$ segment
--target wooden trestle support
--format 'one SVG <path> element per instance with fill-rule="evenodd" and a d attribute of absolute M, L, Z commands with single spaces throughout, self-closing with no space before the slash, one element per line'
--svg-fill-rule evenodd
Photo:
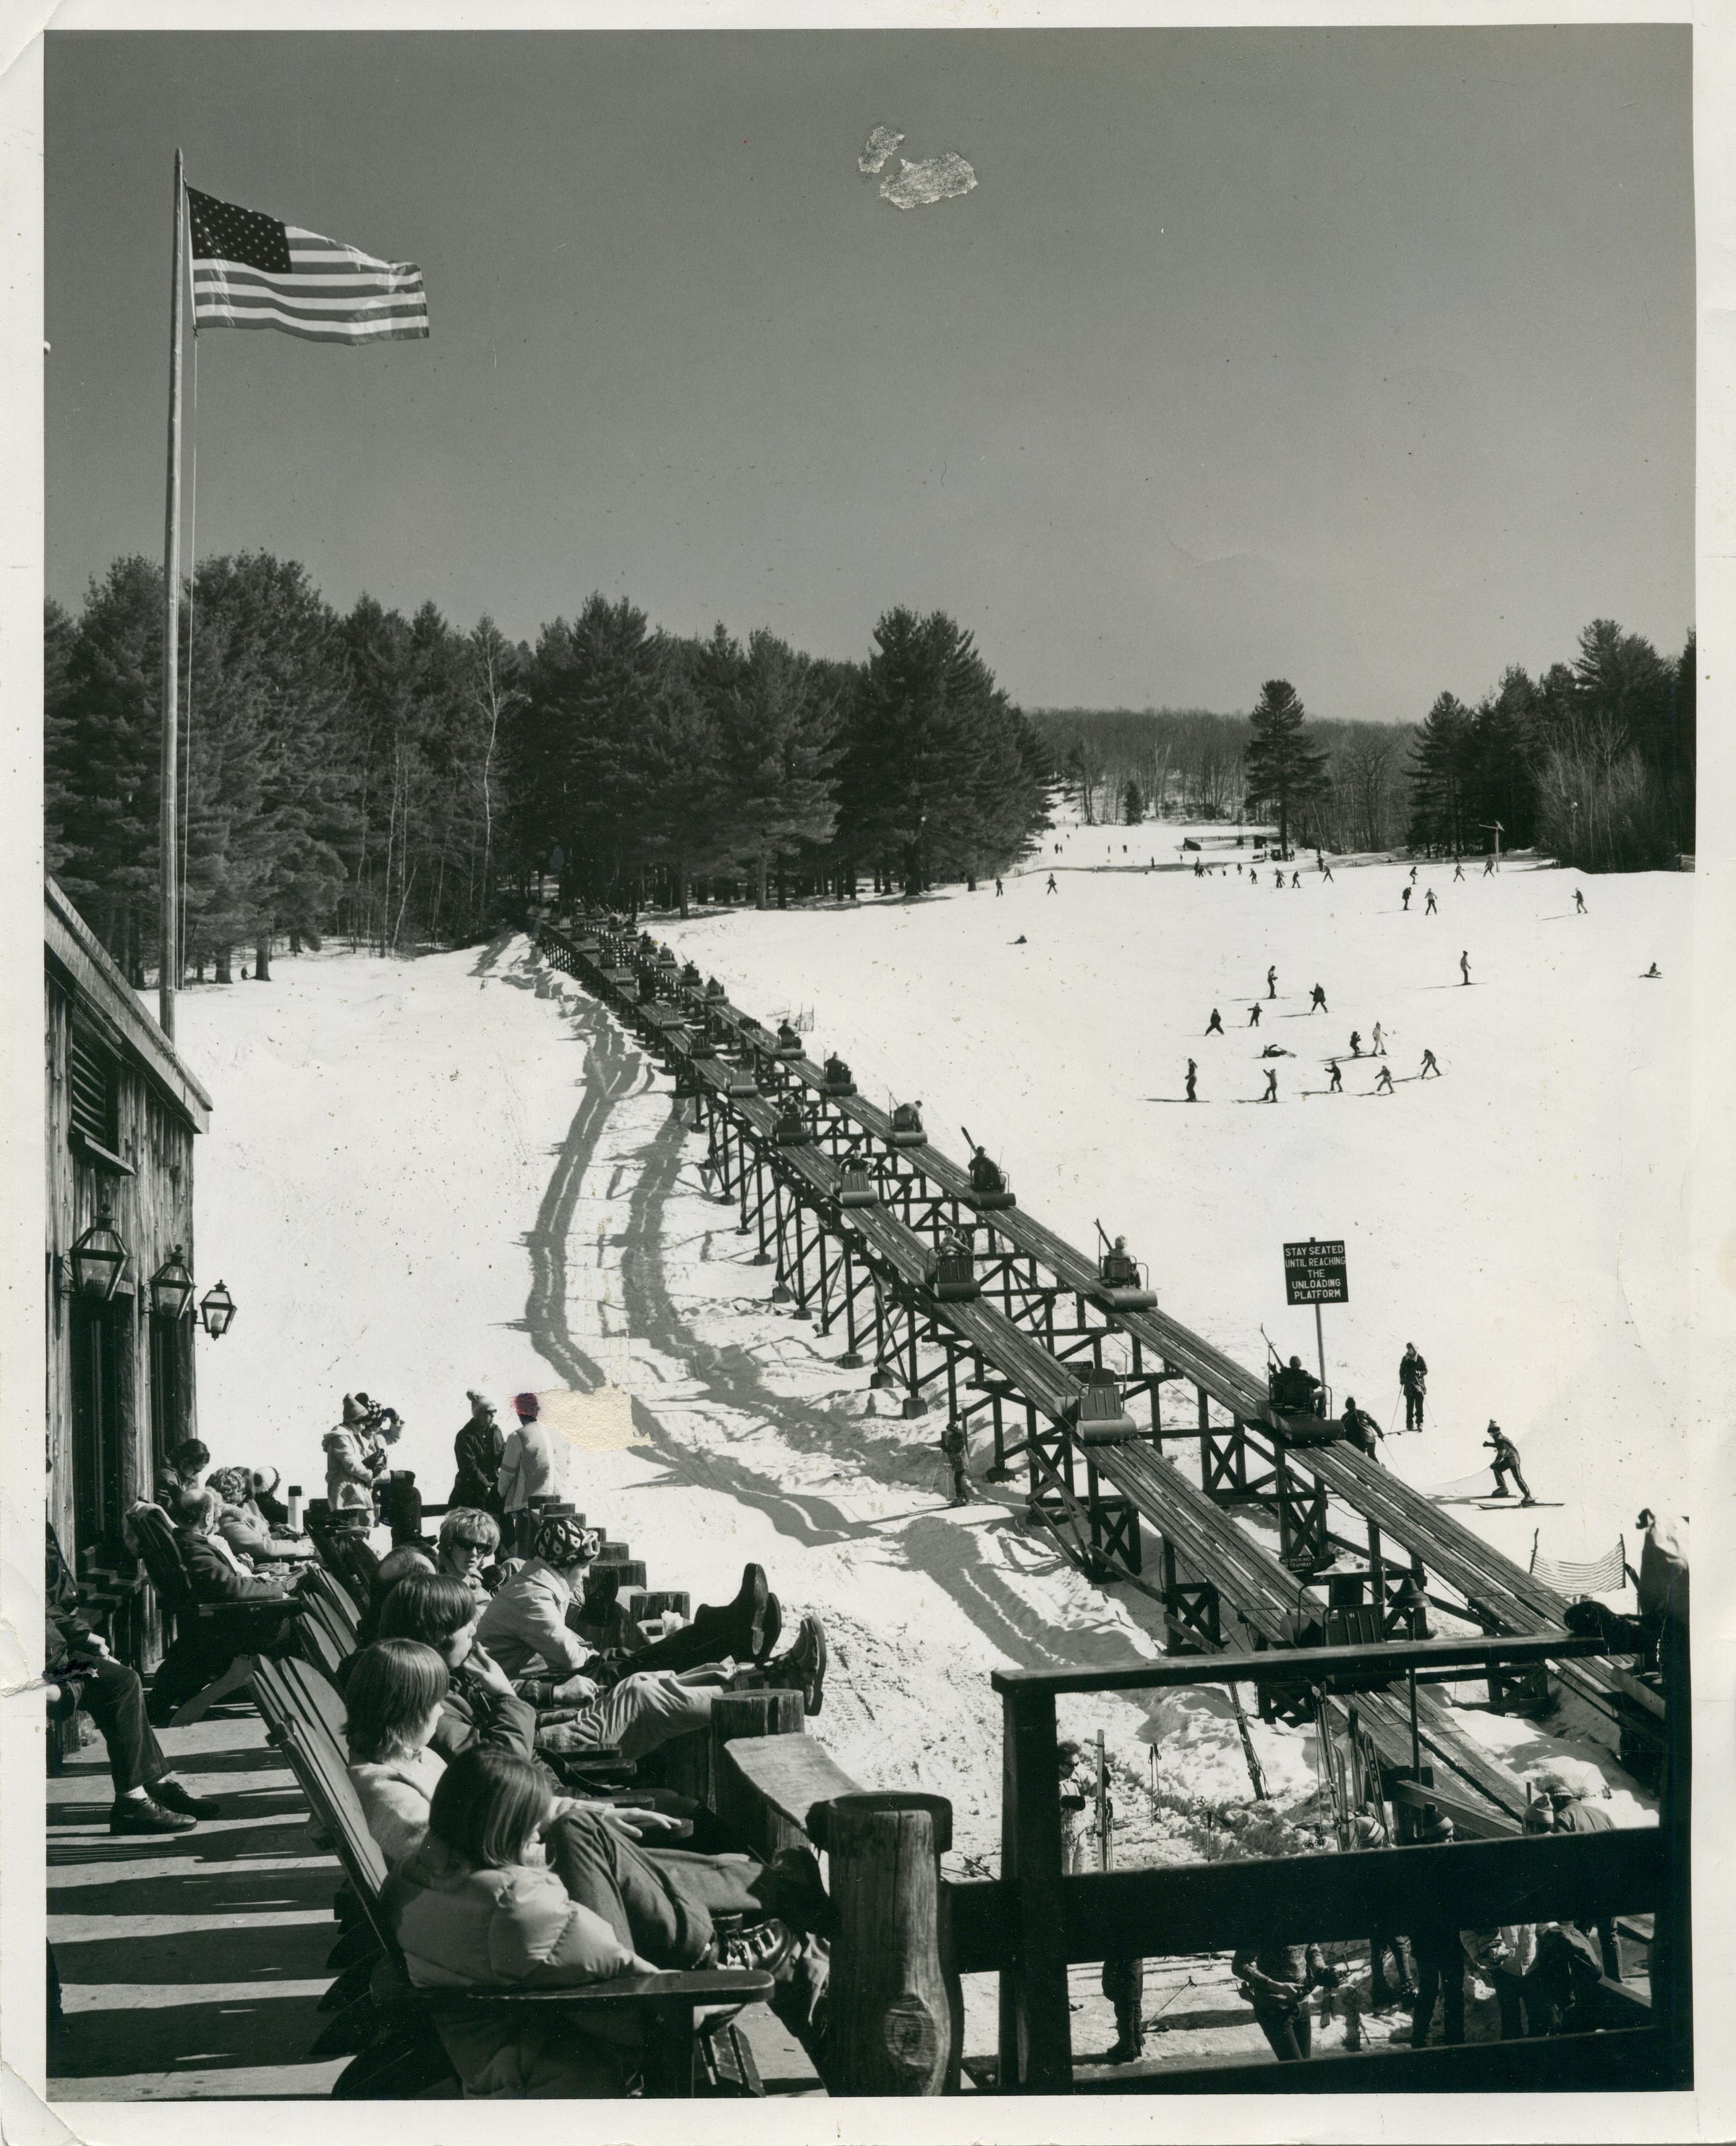
<path fill-rule="evenodd" d="M 890 1118 L 857 1095 L 830 1093 L 821 1067 L 779 1050 L 769 1031 L 726 1002 L 686 986 L 632 934 L 600 929 L 576 939 L 546 926 L 537 935 L 541 954 L 608 1004 L 675 1078 L 676 1102 L 706 1144 L 701 1178 L 775 1273 L 775 1296 L 845 1342 L 840 1367 L 872 1365 L 874 1385 L 901 1391 L 905 1416 L 922 1417 L 931 1405 L 993 1439 L 991 1480 L 1007 1480 L 1023 1463 L 1030 1514 L 1095 1580 L 1126 1581 L 1163 1602 L 1170 1651 L 1428 1638 L 1430 1608 L 1488 1634 L 1549 1631 L 1566 1605 L 1375 1465 L 1334 1447 L 1292 1443 L 1268 1410 L 1263 1383 L 1164 1314 L 1117 1311 L 1095 1300 L 1096 1265 L 1015 1207 L 980 1210 L 965 1172 L 931 1145 L 894 1143 Z M 1145 1419 L 1135 1445 L 1094 1448 L 1082 1442 L 1076 1418 L 1085 1377 L 1110 1372 L 1124 1410 Z M 944 1302 L 933 1284 L 936 1257 L 949 1239 L 970 1247 L 975 1296 Z M 1613 1682 L 1594 1664 L 1571 1664 L 1574 1686 L 1612 1711 Z M 879 1196 L 870 1207 L 840 1203 L 843 1165 L 860 1165 Z M 1227 1515 L 1250 1507 L 1276 1524 L 1277 1559 Z M 1165 1447 L 1197 1446 L 1198 1487 L 1165 1460 Z M 1158 1540 L 1158 1584 L 1148 1581 L 1141 1520 Z M 798 1145 L 779 1140 L 779 1117 L 793 1111 L 807 1136 Z M 731 1056 L 692 1049 L 696 1036 L 718 1039 Z M 1345 1552 L 1354 1565 L 1328 1573 Z"/>

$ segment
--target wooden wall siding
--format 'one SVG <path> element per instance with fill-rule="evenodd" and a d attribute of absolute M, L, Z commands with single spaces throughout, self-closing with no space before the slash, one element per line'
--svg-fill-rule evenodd
<path fill-rule="evenodd" d="M 162 1038 L 112 964 L 72 912 L 77 931 L 67 925 L 66 898 L 52 888 L 47 917 L 45 1031 L 47 1187 L 47 1418 L 49 1514 L 70 1555 L 76 1535 L 72 1301 L 63 1292 L 62 1265 L 73 1244 L 106 1205 L 130 1256 L 115 1299 L 119 1335 L 120 1488 L 122 1502 L 150 1491 L 156 1469 L 151 1347 L 151 1279 L 178 1244 L 202 1295 L 217 1277 L 199 1274 L 193 1225 L 193 1144 L 209 1113 L 209 1100 Z M 129 1169 L 116 1169 L 72 1138 L 72 1041 L 74 1026 L 114 1055 L 117 1071 L 114 1155 Z M 184 1319 L 176 1340 L 181 1370 L 181 1437 L 197 1434 L 192 1318 Z M 144 1665 L 161 1648 L 153 1621 L 128 1634 Z"/>

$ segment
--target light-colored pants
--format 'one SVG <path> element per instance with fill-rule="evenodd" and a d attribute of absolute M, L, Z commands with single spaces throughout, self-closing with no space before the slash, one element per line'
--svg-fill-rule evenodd
<path fill-rule="evenodd" d="M 636 1759 L 671 1739 L 708 1726 L 717 1685 L 684 1684 L 675 1672 L 653 1671 L 628 1675 L 579 1714 L 569 1728 L 574 1741 L 566 1748 L 579 1750 L 607 1745 L 617 1746 L 623 1759 Z"/>

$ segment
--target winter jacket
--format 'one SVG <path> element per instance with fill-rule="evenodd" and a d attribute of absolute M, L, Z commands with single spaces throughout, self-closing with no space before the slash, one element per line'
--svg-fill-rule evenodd
<path fill-rule="evenodd" d="M 312 1542 L 276 1531 L 255 1500 L 250 1499 L 242 1505 L 227 1504 L 218 1520 L 217 1533 L 242 1558 L 281 1560 L 300 1555 L 312 1557 Z"/>
<path fill-rule="evenodd" d="M 412 1982 L 424 1987 L 541 1989 L 587 1985 L 631 1970 L 632 1958 L 602 1919 L 571 1899 L 554 1873 L 531 1864 L 474 1870 L 431 1839 L 389 1879 L 382 1904 L 397 1937 Z M 448 2012 L 438 2018 L 438 2031 L 470 2098 L 589 2099 L 623 2092 L 629 2064 L 610 2044 L 637 2045 L 639 2030 L 628 2020 L 586 2013 L 581 2022 L 551 2005 Z"/>
<path fill-rule="evenodd" d="M 45 1668 L 51 1670 L 64 1667 L 76 1655 L 89 1659 L 97 1651 L 92 1644 L 92 1633 L 87 1619 L 79 1608 L 76 1583 L 59 1545 L 51 1521 L 47 1525 L 46 1564 Z"/>
<path fill-rule="evenodd" d="M 388 1882 L 382 1903 L 400 1942 L 412 1980 L 421 1986 L 535 1988 L 588 1984 L 630 1969 L 632 1957 L 603 1919 L 572 1899 L 558 1876 L 541 1863 L 471 1869 L 438 1840 L 429 1839 L 409 1857 Z"/>
<path fill-rule="evenodd" d="M 550 1671 L 564 1677 L 580 1671 L 594 1650 L 566 1621 L 576 1600 L 564 1577 L 544 1560 L 532 1557 L 495 1595 L 479 1621 L 476 1639 L 510 1678 L 518 1678 L 539 1658 Z"/>
<path fill-rule="evenodd" d="M 448 1506 L 463 1506 L 490 1512 L 498 1517 L 502 1508 L 498 1478 L 504 1455 L 504 1438 L 499 1428 L 493 1421 L 481 1422 L 472 1417 L 461 1427 L 453 1442 L 456 1471 Z"/>
<path fill-rule="evenodd" d="M 177 1530 L 177 1537 L 194 1595 L 200 1601 L 215 1603 L 276 1599 L 287 1601 L 287 1584 L 282 1577 L 255 1575 L 220 1536 L 204 1535 L 183 1528 Z"/>
<path fill-rule="evenodd" d="M 1421 1385 L 1426 1379 L 1428 1370 L 1426 1362 L 1419 1353 L 1411 1353 L 1401 1358 L 1399 1371 L 1400 1386 L 1408 1391 Z"/>
<path fill-rule="evenodd" d="M 553 1494 L 554 1455 L 549 1432 L 539 1421 L 534 1420 L 520 1424 L 506 1435 L 496 1482 L 506 1513 L 524 1510 L 533 1497 Z"/>
<path fill-rule="evenodd" d="M 429 1804 L 445 1769 L 445 1760 L 430 1746 L 410 1757 L 372 1761 L 352 1761 L 347 1769 L 370 1832 L 390 1864 L 397 1864 L 421 1846 L 427 1835 Z"/>
<path fill-rule="evenodd" d="M 322 1443 L 327 1461 L 327 1500 L 332 1510 L 373 1510 L 372 1485 L 379 1469 L 375 1465 L 381 1458 L 379 1449 L 353 1427 L 340 1425 L 328 1431 Z"/>

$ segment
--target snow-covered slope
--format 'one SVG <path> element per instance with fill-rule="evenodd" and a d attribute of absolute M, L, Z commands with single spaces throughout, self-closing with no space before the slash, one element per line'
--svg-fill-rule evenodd
<path fill-rule="evenodd" d="M 1281 1243 L 1312 1235 L 1346 1240 L 1350 1301 L 1323 1315 L 1332 1385 L 1402 1433 L 1396 1364 L 1412 1340 L 1431 1366 L 1425 1432 L 1389 1445 L 1388 1460 L 1422 1487 L 1470 1475 L 1492 1415 L 1519 1445 L 1534 1492 L 1560 1510 L 1467 1517 L 1521 1562 L 1539 1526 L 1544 1554 L 1571 1558 L 1605 1550 L 1640 1508 L 1684 1501 L 1689 1345 L 1685 1281 L 1689 879 L 1669 873 L 1591 879 L 1514 860 L 1485 879 L 1479 862 L 1420 866 L 1409 914 L 1400 905 L 1408 866 L 1339 862 L 1328 884 L 1307 861 L 1294 889 L 1205 829 L 1211 876 L 1176 871 L 1180 828 L 1059 829 L 1041 858 L 995 890 L 656 926 L 760 1015 L 813 1008 L 816 1053 L 839 1050 L 870 1098 L 920 1098 L 933 1137 L 962 1155 L 964 1124 L 1003 1161 L 1022 1205 L 1082 1246 L 1098 1218 L 1147 1261 L 1163 1306 L 1255 1369 L 1265 1361 L 1261 1324 L 1283 1352 L 1314 1362 L 1313 1315 L 1285 1308 Z M 1384 1028 L 1396 1092 L 1374 1095 L 1375 1066 L 1350 1057 L 1352 1029 L 1368 1053 L 1374 1022 Z M 1279 1066 L 1278 1106 L 1259 1104 L 1268 1062 Z M 1199 1066 L 1199 1102 L 1184 1102 L 1187 1058 Z M 1345 1092 L 1329 1095 L 1326 1057 L 1337 1053 Z M 1424 1049 L 1434 1051 L 1443 1077 L 1418 1080 Z M 1215 1006 L 1227 1033 L 1205 1035 Z M 1309 1011 L 1316 982 L 1329 1011 Z"/>

